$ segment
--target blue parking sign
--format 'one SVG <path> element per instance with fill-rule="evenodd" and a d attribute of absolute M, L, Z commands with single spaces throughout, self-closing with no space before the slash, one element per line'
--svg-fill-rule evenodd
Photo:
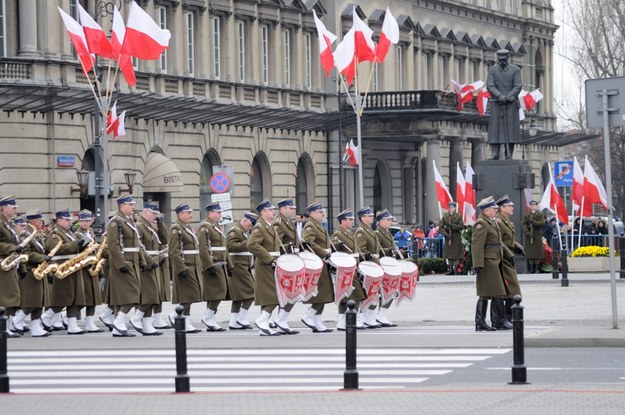
<path fill-rule="evenodd" d="M 571 187 L 573 183 L 574 178 L 573 161 L 562 161 L 555 163 L 555 172 L 554 177 L 556 187 Z"/>

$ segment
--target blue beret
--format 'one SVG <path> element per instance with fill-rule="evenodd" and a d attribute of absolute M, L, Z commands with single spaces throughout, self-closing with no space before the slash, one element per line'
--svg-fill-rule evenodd
<path fill-rule="evenodd" d="M 254 225 L 256 224 L 258 217 L 257 215 L 251 212 L 245 212 L 243 216 L 247 219 Z"/>
<path fill-rule="evenodd" d="M 219 203 L 209 203 L 205 208 L 206 212 L 217 211 L 217 212 L 221 212 L 222 210 Z"/>
<path fill-rule="evenodd" d="M 265 209 L 275 209 L 275 205 L 274 207 L 271 202 L 272 201 L 266 200 L 264 201 L 263 201 L 259 204 L 256 207 L 257 212 L 261 213 L 260 212 Z"/>
<path fill-rule="evenodd" d="M 189 205 L 188 203 L 182 203 L 175 208 L 175 212 L 178 214 L 185 211 L 189 211 L 192 212 L 193 210 Z"/>
<path fill-rule="evenodd" d="M 283 199 L 279 201 L 278 202 L 277 204 L 279 208 L 285 207 L 296 208 L 296 205 L 295 205 L 293 200 L 291 199 Z"/>
<path fill-rule="evenodd" d="M 68 209 L 63 209 L 65 210 L 57 211 L 55 214 L 56 219 L 72 219 L 72 216 Z"/>
<path fill-rule="evenodd" d="M 86 209 L 82 210 L 78 213 L 78 220 L 89 220 L 93 218 L 93 213 L 90 211 Z"/>
<path fill-rule="evenodd" d="M 352 211 L 350 210 L 345 210 L 341 212 L 336 216 L 339 222 L 345 219 L 354 219 L 354 216 Z"/>
<path fill-rule="evenodd" d="M 117 205 L 119 206 L 127 203 L 132 204 L 136 203 L 132 195 L 123 195 L 125 196 L 120 196 L 120 197 L 116 199 Z"/>
<path fill-rule="evenodd" d="M 370 207 L 366 206 L 357 211 L 358 218 L 359 217 L 360 217 L 368 215 L 373 216 L 374 214 L 374 213 Z"/>
<path fill-rule="evenodd" d="M 13 196 L 8 196 L 1 199 L 0 200 L 0 206 L 5 206 L 10 205 L 16 207 L 18 207 L 16 200 Z"/>
<path fill-rule="evenodd" d="M 313 203 L 306 207 L 306 211 L 309 213 L 320 210 L 323 210 L 323 206 L 322 203 L 316 202 Z"/>

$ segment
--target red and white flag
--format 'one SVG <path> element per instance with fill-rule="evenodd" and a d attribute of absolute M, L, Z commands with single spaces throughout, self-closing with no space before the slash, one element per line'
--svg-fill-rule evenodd
<path fill-rule="evenodd" d="M 456 173 L 457 173 L 456 186 L 456 200 L 458 207 L 458 213 L 463 216 L 464 209 L 464 205 L 465 197 L 466 181 L 461 169 L 459 162 L 457 162 Z"/>
<path fill-rule="evenodd" d="M 592 202 L 585 198 L 584 175 L 576 157 L 574 157 L 573 164 L 573 180 L 571 197 L 573 214 L 578 214 L 576 215 L 587 217 L 592 215 Z M 583 211 L 580 210 L 583 204 Z"/>
<path fill-rule="evenodd" d="M 134 1 L 131 4 L 126 27 L 126 31 L 124 41 L 122 47 L 122 53 L 142 59 L 149 60 L 158 59 L 160 56 L 168 47 L 171 34 L 168 29 L 161 29 L 157 23 Z"/>
<path fill-rule="evenodd" d="M 346 145 L 345 151 L 344 153 L 343 162 L 344 162 L 348 161 L 351 166 L 355 166 L 358 165 L 359 155 L 359 148 L 354 143 L 352 138 Z"/>
<path fill-rule="evenodd" d="M 379 39 L 375 49 L 375 62 L 382 62 L 385 58 L 390 48 L 390 44 L 397 44 L 399 40 L 399 35 L 400 35 L 398 23 L 391 13 L 389 7 L 387 7 L 383 24 Z"/>
<path fill-rule="evenodd" d="M 65 26 L 69 34 L 72 43 L 81 63 L 85 76 L 91 70 L 94 64 L 94 60 L 89 50 L 88 46 L 82 26 L 79 23 L 66 13 L 59 7 L 59 11 L 63 20 Z"/>
<path fill-rule="evenodd" d="M 344 36 L 342 40 L 338 45 L 333 53 L 334 62 L 340 74 L 344 75 L 349 86 L 351 86 L 356 72 L 356 61 L 354 45 L 355 45 L 354 36 L 354 28 L 351 28 Z"/>
<path fill-rule="evenodd" d="M 530 203 L 533 199 L 533 193 L 532 189 L 526 187 L 523 191 L 524 195 L 524 199 L 523 210 L 524 213 L 527 213 L 531 211 L 531 207 Z"/>
<path fill-rule="evenodd" d="M 375 44 L 372 39 L 373 32 L 359 17 L 356 11 L 356 7 L 354 5 L 353 14 L 354 43 L 354 53 L 359 62 L 368 61 L 375 61 Z"/>
<path fill-rule="evenodd" d="M 557 217 L 559 221 L 567 225 L 569 222 L 568 216 L 565 204 L 557 190 L 554 181 L 550 168 L 550 179 L 545 189 L 544 193 L 538 207 L 542 210 L 547 208 L 554 213 Z"/>
<path fill-rule="evenodd" d="M 483 88 L 478 91 L 476 101 L 476 105 L 480 116 L 484 116 L 487 110 L 488 101 L 490 97 L 490 93 L 485 89 L 484 90 Z"/>
<path fill-rule="evenodd" d="M 125 37 L 126 29 L 121 15 L 117 8 L 114 5 L 111 45 L 114 59 L 118 62 L 118 65 L 122 72 L 129 86 L 134 86 L 136 83 L 136 78 L 130 55 L 124 54 L 121 53 L 123 42 Z"/>
<path fill-rule="evenodd" d="M 586 202 L 601 204 L 606 211 L 608 208 L 608 200 L 606 190 L 591 164 L 590 163 L 588 157 L 585 157 L 584 178 L 584 191 L 586 198 Z"/>
<path fill-rule="evenodd" d="M 433 161 L 433 165 L 435 184 L 436 188 L 437 196 L 439 203 L 443 208 L 447 208 L 449 203 L 453 201 L 452 197 L 439 172 L 437 168 L 434 159 Z"/>
<path fill-rule="evenodd" d="M 475 94 L 475 90 L 476 92 L 484 87 L 484 82 L 480 80 L 473 82 L 469 84 L 461 84 L 456 81 L 452 79 L 450 82 L 454 89 L 454 91 L 457 97 L 458 105 L 458 111 L 462 111 L 464 105 L 474 99 Z"/>
<path fill-rule="evenodd" d="M 535 104 L 541 100 L 542 100 L 543 96 L 543 95 L 539 89 L 536 89 L 536 90 L 529 92 L 523 97 L 525 109 L 527 111 L 529 111 L 533 108 Z"/>
<path fill-rule="evenodd" d="M 125 135 L 125 117 L 126 111 L 124 110 L 119 116 L 117 115 L 116 102 L 115 102 L 109 112 L 107 116 L 107 124 L 106 133 L 113 135 L 113 140 L 117 137 Z"/>
<path fill-rule="evenodd" d="M 472 167 L 468 161 L 466 162 L 465 177 L 464 206 L 463 211 L 463 220 L 466 225 L 473 225 L 476 220 L 476 200 L 475 191 L 473 187 L 473 183 L 474 171 Z"/>
<path fill-rule="evenodd" d="M 321 64 L 326 73 L 326 77 L 329 77 L 330 72 L 334 66 L 334 60 L 331 45 L 337 38 L 334 34 L 327 30 L 325 26 L 317 16 L 315 11 L 313 8 L 313 15 L 319 40 L 320 56 Z"/>
<path fill-rule="evenodd" d="M 112 58 L 112 51 L 110 42 L 106 34 L 99 24 L 86 12 L 79 2 L 77 2 L 79 16 L 88 47 L 90 52 L 105 58 Z"/>

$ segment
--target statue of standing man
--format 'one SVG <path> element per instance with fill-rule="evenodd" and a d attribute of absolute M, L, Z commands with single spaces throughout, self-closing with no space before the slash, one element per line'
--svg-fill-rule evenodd
<path fill-rule="evenodd" d="M 505 159 L 511 159 L 515 143 L 520 143 L 520 124 L 519 113 L 520 105 L 518 96 L 522 88 L 520 68 L 509 63 L 510 52 L 505 49 L 497 50 L 497 57 L 498 63 L 488 69 L 487 88 L 491 98 L 490 114 L 488 132 L 488 142 L 491 147 L 491 160 L 498 160 L 500 153 L 500 145 L 504 144 Z"/>

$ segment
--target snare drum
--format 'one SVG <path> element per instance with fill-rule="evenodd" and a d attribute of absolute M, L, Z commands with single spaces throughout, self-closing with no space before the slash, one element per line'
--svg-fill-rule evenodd
<path fill-rule="evenodd" d="M 304 263 L 305 273 L 302 291 L 302 301 L 306 301 L 318 294 L 318 284 L 323 268 L 323 262 L 316 254 L 306 251 L 302 251 L 298 254 Z"/>
<path fill-rule="evenodd" d="M 392 257 L 382 257 L 380 260 L 380 264 L 384 271 L 384 275 L 382 283 L 382 304 L 387 304 L 394 298 L 399 290 L 399 287 L 402 274 L 402 268 L 399 261 Z"/>
<path fill-rule="evenodd" d="M 285 254 L 277 258 L 275 272 L 277 294 L 280 307 L 300 301 L 303 294 L 303 285 L 305 277 L 305 271 L 304 262 L 299 256 L 292 254 Z"/>
<path fill-rule="evenodd" d="M 397 300 L 397 306 L 402 302 L 400 301 L 407 299 L 408 301 L 412 301 L 414 297 L 419 274 L 418 267 L 414 262 L 407 260 L 402 260 L 404 261 L 399 261 L 402 268 L 402 273 Z"/>
<path fill-rule="evenodd" d="M 358 264 L 358 271 L 361 278 L 366 297 L 361 306 L 362 310 L 366 309 L 371 303 L 376 304 L 379 293 L 384 275 L 384 271 L 381 266 L 374 262 L 370 261 L 363 261 Z"/>
<path fill-rule="evenodd" d="M 332 267 L 333 267 L 337 270 L 332 273 L 332 277 L 334 285 L 335 303 L 338 304 L 344 298 L 349 297 L 354 289 L 353 284 L 353 279 L 356 268 L 356 259 L 347 253 L 336 252 L 331 254 L 329 261 Z"/>

